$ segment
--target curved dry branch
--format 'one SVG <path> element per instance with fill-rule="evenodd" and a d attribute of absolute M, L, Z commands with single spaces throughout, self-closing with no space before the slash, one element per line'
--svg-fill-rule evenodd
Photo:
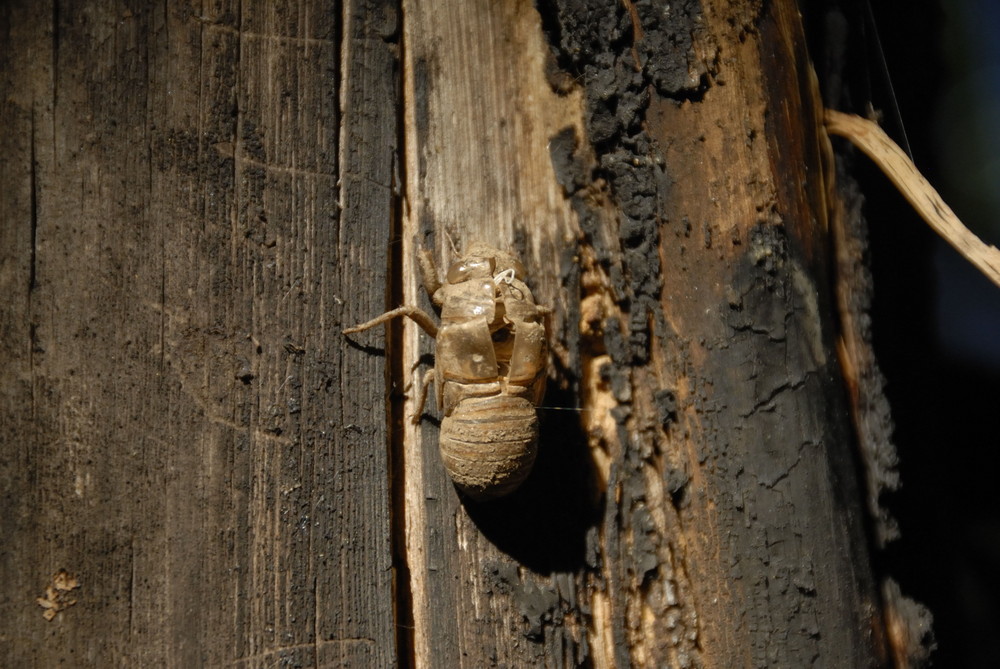
<path fill-rule="evenodd" d="M 825 112 L 825 125 L 828 133 L 846 138 L 873 160 L 930 226 L 1000 288 L 1000 250 L 983 242 L 963 224 L 897 144 L 891 140 L 877 124 L 861 117 L 830 110 Z"/>

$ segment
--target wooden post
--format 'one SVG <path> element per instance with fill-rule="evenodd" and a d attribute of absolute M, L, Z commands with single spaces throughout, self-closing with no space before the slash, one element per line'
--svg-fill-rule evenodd
<path fill-rule="evenodd" d="M 869 560 L 848 398 L 838 358 L 825 145 L 799 18 L 792 1 L 687 3 L 463 0 L 173 4 L 128 10 L 105 0 L 82 3 L 6 3 L 0 10 L 0 288 L 0 397 L 2 402 L 0 654 L 13 666 L 71 663 L 83 666 L 678 666 L 881 666 L 890 660 L 881 600 Z M 431 249 L 440 265 L 475 240 L 519 253 L 538 303 L 549 306 L 552 361 L 536 470 L 511 497 L 480 505 L 459 497 L 439 461 L 435 420 L 411 426 L 418 376 L 432 345 L 411 323 L 343 338 L 341 330 L 404 303 L 430 310 L 415 264 L 417 246 Z"/>
<path fill-rule="evenodd" d="M 433 424 L 405 433 L 407 549 L 416 666 L 747 666 L 876 666 L 888 661 L 880 599 L 869 564 L 856 471 L 856 450 L 836 351 L 820 102 L 813 87 L 799 19 L 793 3 L 672 3 L 492 2 L 404 3 L 406 202 L 402 239 L 405 301 L 427 307 L 412 261 L 414 245 L 430 245 L 442 261 L 469 242 L 481 240 L 522 253 L 538 302 L 552 305 L 554 386 L 545 409 L 538 470 L 512 498 L 485 507 L 457 498 L 438 461 Z M 403 353 L 407 370 L 430 350 L 409 325 Z"/>
<path fill-rule="evenodd" d="M 389 666 L 396 661 L 384 394 L 384 357 L 345 346 L 338 328 L 384 305 L 398 106 L 397 15 L 373 3 L 267 2 L 160 3 L 127 10 L 120 2 L 83 3 L 5 3 L 0 13 L 4 78 L 0 84 L 2 315 L 2 575 L 0 653 L 6 665 L 145 666 Z M 61 568 L 78 578 L 74 603 L 48 622 L 36 600 Z"/>

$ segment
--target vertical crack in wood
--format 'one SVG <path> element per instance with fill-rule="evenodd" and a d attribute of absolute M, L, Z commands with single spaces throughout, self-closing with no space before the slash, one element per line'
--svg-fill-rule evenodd
<path fill-rule="evenodd" d="M 36 288 L 37 235 L 38 221 L 38 190 L 36 145 L 37 141 L 34 108 L 31 112 L 30 167 L 30 249 L 28 291 L 29 305 L 31 293 Z"/>
<path fill-rule="evenodd" d="M 241 168 L 242 142 L 244 114 L 242 113 L 241 94 L 243 83 L 244 46 L 243 33 L 243 5 L 241 1 L 237 5 L 237 15 L 235 19 L 236 31 L 236 61 L 233 67 L 235 74 L 234 91 L 235 119 L 233 123 L 233 148 L 232 175 L 233 200 L 231 225 L 234 230 L 238 228 L 241 202 L 240 197 L 239 179 Z"/>
<path fill-rule="evenodd" d="M 60 41 L 59 2 L 54 0 L 52 6 L 51 22 L 52 38 L 51 70 L 52 72 L 52 116 L 51 114 L 53 144 L 55 142 L 56 132 L 56 115 L 55 111 L 58 103 L 58 64 Z M 32 130 L 35 126 L 32 122 Z"/>
<path fill-rule="evenodd" d="M 390 353 L 386 373 L 390 394 L 387 408 L 389 424 L 388 439 L 388 462 L 390 506 L 390 535 L 393 569 L 393 584 L 396 655 L 398 666 L 404 669 L 415 666 L 414 623 L 413 597 L 411 587 L 411 573 L 407 548 L 405 417 L 406 403 L 403 352 L 403 319 L 393 319 L 387 326 L 387 349 Z M 387 276 L 387 298 L 389 307 L 404 304 L 404 259 L 403 229 L 406 175 L 406 156 L 404 61 L 404 39 L 402 25 L 402 2 L 399 2 L 396 87 L 400 97 L 396 110 L 396 149 L 392 158 L 394 165 L 392 176 L 392 201 Z"/>
<path fill-rule="evenodd" d="M 33 302 L 32 298 L 36 283 L 38 208 L 38 196 L 35 113 L 33 103 L 31 112 L 30 123 L 31 134 L 30 143 L 30 164 L 29 169 L 30 191 L 30 247 L 29 274 L 26 305 L 29 319 L 28 355 L 30 375 L 31 415 L 33 421 L 36 415 L 35 376 L 36 326 L 34 322 Z M 53 71 L 53 79 L 56 77 Z"/>
<path fill-rule="evenodd" d="M 392 518 L 390 525 L 392 548 L 397 657 L 400 667 L 414 667 L 413 620 L 413 605 L 406 537 L 405 408 L 403 349 L 403 318 L 389 321 L 387 335 L 387 349 L 390 353 L 387 371 L 390 394 L 388 406 L 389 434 L 389 487 Z M 393 184 L 393 200 L 388 259 L 388 302 L 389 306 L 403 304 L 403 250 L 402 235 L 403 201 L 402 190 L 405 178 L 399 157 L 405 150 L 401 104 L 397 132 L 397 154 L 394 158 L 398 171 L 394 176 L 399 182 Z"/>

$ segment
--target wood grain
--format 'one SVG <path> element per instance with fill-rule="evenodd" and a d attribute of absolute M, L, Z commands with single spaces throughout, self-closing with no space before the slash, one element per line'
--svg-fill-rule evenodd
<path fill-rule="evenodd" d="M 126 9 L 118 2 L 6 3 L 0 8 L 0 124 L 0 278 L 2 427 L 0 653 L 15 666 L 550 666 L 877 666 L 884 629 L 865 539 L 844 388 L 836 366 L 819 125 L 798 14 L 792 2 L 615 3 L 562 0 L 262 3 L 230 0 Z M 420 370 L 432 363 L 430 343 L 413 325 L 345 340 L 340 330 L 404 303 L 431 311 L 415 265 L 417 247 L 431 248 L 439 265 L 476 240 L 519 254 L 538 304 L 550 307 L 551 369 L 534 472 L 511 497 L 481 505 L 459 497 L 439 460 L 435 418 L 410 427 Z M 37 600 L 67 604 L 48 620 Z"/>
<path fill-rule="evenodd" d="M 405 172 L 406 215 L 403 221 L 403 302 L 430 308 L 415 264 L 416 246 L 430 247 L 440 268 L 453 260 L 452 244 L 460 250 L 477 241 L 517 252 L 527 268 L 529 283 L 539 304 L 558 307 L 550 329 L 565 328 L 566 308 L 558 308 L 560 268 L 549 259 L 575 244 L 575 220 L 554 173 L 548 150 L 549 138 L 567 126 L 582 130 L 580 94 L 559 97 L 544 80 L 545 47 L 539 17 L 531 2 L 473 1 L 442 4 L 404 2 Z M 487 505 L 463 507 L 442 465 L 437 446 L 437 427 L 426 422 L 419 430 L 407 426 L 404 436 L 406 537 L 414 620 L 413 641 L 415 666 L 569 666 L 583 659 L 584 622 L 575 602 L 571 574 L 552 574 L 551 562 L 568 553 L 581 554 L 583 522 L 571 518 L 564 529 L 549 526 L 559 514 L 572 514 L 573 496 L 558 499 L 561 486 L 546 490 L 534 476 L 513 497 Z M 430 351 L 428 340 L 409 327 L 403 345 L 404 369 L 413 370 L 420 356 Z M 536 473 L 554 466 L 552 448 L 536 465 Z M 571 546 L 556 545 L 568 535 Z M 413 412 L 413 392 L 405 414 Z"/>
<path fill-rule="evenodd" d="M 4 332 L 0 352 L 4 424 L 0 483 L 4 500 L 0 653 L 11 666 L 273 666 L 277 663 L 316 666 L 389 666 L 395 661 L 383 359 L 344 346 L 337 326 L 383 304 L 387 245 L 370 243 L 388 236 L 398 91 L 395 17 L 368 3 L 350 3 L 340 11 L 324 2 L 274 3 L 214 2 L 195 9 L 180 2 L 126 9 L 120 2 L 4 3 L 2 104 L 3 199 Z M 35 601 L 59 568 L 78 577 L 77 603 L 47 623 Z"/>

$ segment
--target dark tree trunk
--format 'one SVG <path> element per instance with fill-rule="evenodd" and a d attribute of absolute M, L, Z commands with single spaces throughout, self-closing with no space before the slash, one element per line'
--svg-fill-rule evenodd
<path fill-rule="evenodd" d="M 19 667 L 67 661 L 89 666 L 484 666 L 873 667 L 890 663 L 882 599 L 870 564 L 851 390 L 844 376 L 832 229 L 849 239 L 853 230 L 831 222 L 830 157 L 797 9 L 792 2 L 615 2 L 451 0 L 434 3 L 217 3 L 125 10 L 117 3 L 7 3 L 0 11 L 0 105 L 2 281 L 3 536 L 0 652 Z M 409 323 L 342 338 L 340 330 L 403 302 L 431 310 L 414 263 L 417 247 L 431 248 L 440 264 L 474 240 L 517 251 L 539 303 L 550 306 L 551 367 L 536 471 L 509 499 L 478 504 L 458 496 L 439 460 L 437 421 L 412 425 L 419 366 L 429 363 L 430 341 Z"/>

